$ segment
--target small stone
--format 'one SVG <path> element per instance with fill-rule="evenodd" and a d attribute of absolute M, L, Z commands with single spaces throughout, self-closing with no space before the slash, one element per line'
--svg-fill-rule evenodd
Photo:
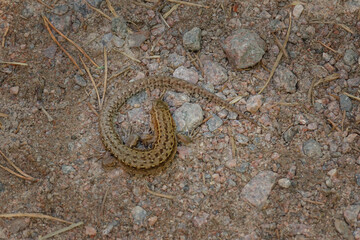
<path fill-rule="evenodd" d="M 359 88 L 360 86 L 360 77 L 355 78 L 349 79 L 347 81 L 349 87 L 352 88 Z"/>
<path fill-rule="evenodd" d="M 247 111 L 251 112 L 252 114 L 256 113 L 261 106 L 262 104 L 262 95 L 254 95 L 249 98 L 246 103 L 246 107 Z"/>
<path fill-rule="evenodd" d="M 347 223 L 351 226 L 356 226 L 358 215 L 360 212 L 360 205 L 351 205 L 347 207 L 344 212 L 344 217 Z"/>
<path fill-rule="evenodd" d="M 318 142 L 313 139 L 311 139 L 307 141 L 303 144 L 303 151 L 306 156 L 313 158 L 318 158 L 322 157 L 323 153 L 322 155 L 321 145 Z"/>
<path fill-rule="evenodd" d="M 138 206 L 137 206 L 132 209 L 131 213 L 133 217 L 135 224 L 139 224 L 138 225 L 142 224 L 145 219 L 147 215 L 147 213 L 142 207 Z"/>
<path fill-rule="evenodd" d="M 17 95 L 19 92 L 19 86 L 15 86 L 10 88 L 10 93 L 14 95 Z"/>
<path fill-rule="evenodd" d="M 112 230 L 115 226 L 119 225 L 119 221 L 113 220 L 112 222 L 108 224 L 104 230 L 102 232 L 103 235 L 108 235 Z"/>
<path fill-rule="evenodd" d="M 225 166 L 229 168 L 233 168 L 236 167 L 237 164 L 235 159 L 230 159 L 232 160 L 228 160 L 225 164 Z"/>
<path fill-rule="evenodd" d="M 236 140 L 239 144 L 246 145 L 249 143 L 249 138 L 246 136 L 242 134 L 236 134 L 235 137 Z"/>
<path fill-rule="evenodd" d="M 86 87 L 87 86 L 87 82 L 86 81 L 83 77 L 77 74 L 75 76 L 75 83 L 80 86 L 82 87 Z"/>
<path fill-rule="evenodd" d="M 281 180 L 280 178 L 278 182 L 279 186 L 280 186 L 284 188 L 289 188 L 291 186 L 291 182 L 290 180 L 286 178 L 282 178 Z"/>
<path fill-rule="evenodd" d="M 190 82 L 194 84 L 198 83 L 199 75 L 194 69 L 189 69 L 183 66 L 181 66 L 175 70 L 173 74 L 174 77 L 185 80 L 186 81 Z"/>
<path fill-rule="evenodd" d="M 331 60 L 332 56 L 329 54 L 325 52 L 324 52 L 322 56 L 323 56 L 323 59 L 327 62 L 329 62 Z"/>
<path fill-rule="evenodd" d="M 1 181 L 0 184 L 0 193 L 5 191 L 5 186 Z"/>
<path fill-rule="evenodd" d="M 337 176 L 337 169 L 333 169 L 331 170 L 326 174 L 332 178 L 336 178 Z"/>
<path fill-rule="evenodd" d="M 52 13 L 59 15 L 63 15 L 67 12 L 69 7 L 67 6 L 69 5 L 58 5 L 54 7 L 52 11 L 54 12 Z"/>
<path fill-rule="evenodd" d="M 148 31 L 142 31 L 138 32 L 135 32 L 131 34 L 130 33 L 127 39 L 128 43 L 129 48 L 130 47 L 140 47 L 143 42 L 147 40 L 150 36 L 150 32 Z"/>
<path fill-rule="evenodd" d="M 318 128 L 318 124 L 316 123 L 312 123 L 308 124 L 308 129 L 311 130 L 316 130 Z"/>
<path fill-rule="evenodd" d="M 355 180 L 357 185 L 360 186 L 360 173 L 356 173 L 355 176 Z"/>
<path fill-rule="evenodd" d="M 329 178 L 327 180 L 326 178 L 325 184 L 328 186 L 326 187 L 333 188 L 334 186 L 334 185 L 333 181 Z"/>
<path fill-rule="evenodd" d="M 66 165 L 62 165 L 62 171 L 64 174 L 68 174 L 72 172 L 75 172 L 75 170 L 72 166 Z"/>
<path fill-rule="evenodd" d="M 115 47 L 120 48 L 125 44 L 125 41 L 121 38 L 115 35 L 113 35 L 112 39 L 112 43 Z"/>
<path fill-rule="evenodd" d="M 335 219 L 334 226 L 335 224 L 335 229 L 336 229 L 338 233 L 342 235 L 344 239 L 349 239 L 347 240 L 354 239 L 352 235 L 351 231 L 349 227 L 344 220 Z"/>
<path fill-rule="evenodd" d="M 58 47 L 54 44 L 51 45 L 42 51 L 43 55 L 46 57 L 50 59 L 53 59 L 55 55 L 57 48 Z"/>
<path fill-rule="evenodd" d="M 203 120 L 203 111 L 200 106 L 199 104 L 185 103 L 182 106 L 176 110 L 173 116 L 175 123 L 176 123 L 177 131 L 182 132 L 186 131 L 190 131 L 196 127 L 200 125 Z"/>
<path fill-rule="evenodd" d="M 22 231 L 28 227 L 30 223 L 30 219 L 28 218 L 19 218 L 21 219 L 16 219 L 11 221 L 7 226 L 7 228 L 10 232 L 14 234 L 19 232 Z"/>
<path fill-rule="evenodd" d="M 352 104 L 351 100 L 348 96 L 344 94 L 340 94 L 340 107 L 343 112 L 344 110 L 348 112 L 350 112 L 352 109 Z"/>
<path fill-rule="evenodd" d="M 343 58 L 345 63 L 346 64 L 350 66 L 354 65 L 356 63 L 359 56 L 358 53 L 351 49 L 347 49 L 349 50 L 346 50 Z"/>
<path fill-rule="evenodd" d="M 180 107 L 181 106 L 185 103 L 188 102 L 190 102 L 190 98 L 187 94 L 180 92 L 167 91 L 164 96 L 164 98 L 169 105 L 170 106 Z"/>
<path fill-rule="evenodd" d="M 192 219 L 194 220 L 192 221 L 195 227 L 201 227 L 205 224 L 207 223 L 207 219 L 209 216 L 210 215 L 206 213 L 202 213 L 200 214 L 198 215 L 200 216 L 196 216 Z"/>
<path fill-rule="evenodd" d="M 95 237 L 97 233 L 96 229 L 94 227 L 90 226 L 85 226 L 85 235 L 86 235 L 90 237 Z"/>
<path fill-rule="evenodd" d="M 197 27 L 194 27 L 194 28 L 184 34 L 183 39 L 183 44 L 185 49 L 187 49 L 191 51 L 196 51 L 200 50 L 201 44 L 201 29 Z"/>
<path fill-rule="evenodd" d="M 157 223 L 158 217 L 156 216 L 152 216 L 154 217 L 150 217 L 148 220 L 148 223 L 150 227 L 155 225 L 156 221 Z"/>
<path fill-rule="evenodd" d="M 212 132 L 219 128 L 223 123 L 222 119 L 216 115 L 214 114 L 213 113 L 213 117 L 209 119 L 206 123 L 208 127 L 210 132 Z"/>
<path fill-rule="evenodd" d="M 296 5 L 293 10 L 293 14 L 295 19 L 298 19 L 303 11 L 304 9 L 304 7 L 300 4 L 298 5 Z"/>
<path fill-rule="evenodd" d="M 293 126 L 295 127 L 292 127 L 287 130 L 283 133 L 283 139 L 286 140 L 284 141 L 288 143 L 292 141 L 295 135 L 299 132 L 299 128 L 297 126 Z"/>
<path fill-rule="evenodd" d="M 228 77 L 226 69 L 224 68 L 219 64 L 210 60 L 205 60 L 203 63 L 203 69 L 205 77 L 205 79 L 208 83 L 212 83 L 214 85 L 218 85 L 224 83 L 226 80 L 227 82 Z"/>
<path fill-rule="evenodd" d="M 283 22 L 278 19 L 275 19 L 269 22 L 269 27 L 272 32 L 277 32 L 281 30 L 286 28 L 286 26 Z"/>
<path fill-rule="evenodd" d="M 298 80 L 298 79 L 294 73 L 287 68 L 280 65 L 277 69 L 275 73 L 274 80 L 279 88 L 283 88 L 288 93 L 295 93 L 296 91 L 296 87 Z"/>
<path fill-rule="evenodd" d="M 123 17 L 115 17 L 117 18 L 112 18 L 111 26 L 111 30 L 119 36 L 119 37 L 124 38 L 127 36 L 128 32 L 126 22 Z"/>
<path fill-rule="evenodd" d="M 265 41 L 256 33 L 250 30 L 244 29 L 240 29 L 225 39 L 223 47 L 225 53 L 230 62 L 235 69 L 242 69 L 247 68 L 253 66 L 259 62 L 262 58 L 265 53 L 266 47 Z"/>
<path fill-rule="evenodd" d="M 308 119 L 302 114 L 297 114 L 295 117 L 295 122 L 298 124 L 302 125 L 306 125 L 308 123 Z"/>
<path fill-rule="evenodd" d="M 251 179 L 249 183 L 246 184 L 242 190 L 241 195 L 244 199 L 254 206 L 259 207 L 261 208 L 266 202 L 267 199 L 273 186 L 274 185 L 278 174 L 275 173 L 270 171 L 264 171 L 262 172 L 261 172 L 252 179 Z"/>
<path fill-rule="evenodd" d="M 171 53 L 173 54 L 169 54 L 168 61 L 171 67 L 177 68 L 178 67 L 185 63 L 185 59 L 186 60 L 184 56 L 181 56 L 176 53 Z"/>

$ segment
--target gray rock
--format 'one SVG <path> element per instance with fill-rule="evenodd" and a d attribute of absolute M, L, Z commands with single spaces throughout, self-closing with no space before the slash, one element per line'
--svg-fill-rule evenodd
<path fill-rule="evenodd" d="M 279 66 L 276 71 L 275 74 L 274 79 L 278 86 L 278 87 L 283 88 L 284 88 L 287 93 L 295 93 L 296 91 L 296 87 L 298 80 L 295 74 L 287 68 L 282 66 Z"/>
<path fill-rule="evenodd" d="M 4 191 L 5 191 L 5 187 L 3 183 L 1 181 L 0 184 L 0 193 Z"/>
<path fill-rule="evenodd" d="M 356 226 L 357 220 L 358 215 L 360 211 L 360 205 L 351 205 L 347 207 L 344 212 L 344 217 L 347 223 L 351 226 Z"/>
<path fill-rule="evenodd" d="M 102 43 L 104 47 L 105 45 L 109 50 L 112 46 L 112 39 L 114 35 L 111 33 L 107 33 L 106 35 L 105 33 L 102 39 Z"/>
<path fill-rule="evenodd" d="M 340 107 L 343 112 L 344 110 L 348 112 L 350 112 L 352 109 L 352 104 L 351 100 L 347 95 L 341 94 L 340 95 Z"/>
<path fill-rule="evenodd" d="M 130 33 L 127 39 L 128 43 L 129 48 L 130 47 L 140 47 L 142 43 L 148 39 L 150 35 L 150 32 L 148 31 L 142 31 L 138 32 L 135 32 L 131 34 Z"/>
<path fill-rule="evenodd" d="M 112 42 L 115 47 L 119 48 L 123 47 L 123 46 L 125 42 L 126 41 L 121 38 L 115 35 L 112 37 Z"/>
<path fill-rule="evenodd" d="M 183 42 L 184 48 L 192 51 L 196 51 L 200 50 L 201 44 L 200 46 L 201 40 L 201 29 L 197 27 L 194 27 L 194 28 L 184 34 L 183 38 Z"/>
<path fill-rule="evenodd" d="M 143 223 L 147 215 L 147 212 L 142 208 L 143 207 L 137 206 L 132 209 L 131 213 L 133 217 L 134 222 L 139 225 Z"/>
<path fill-rule="evenodd" d="M 358 77 L 356 78 L 348 79 L 347 82 L 349 87 L 352 88 L 360 88 L 360 77 Z"/>
<path fill-rule="evenodd" d="M 356 183 L 359 187 L 360 185 L 360 173 L 356 173 L 358 174 L 355 174 L 355 177 Z"/>
<path fill-rule="evenodd" d="M 193 221 L 194 226 L 199 228 L 203 226 L 203 225 L 207 223 L 207 220 L 209 216 L 210 215 L 206 213 L 203 213 L 199 214 L 200 215 L 194 217 L 192 223 Z"/>
<path fill-rule="evenodd" d="M 334 226 L 335 224 L 335 228 L 339 234 L 340 234 L 345 238 L 343 239 L 352 240 L 355 238 L 352 235 L 351 231 L 349 227 L 344 220 L 335 219 Z"/>
<path fill-rule="evenodd" d="M 194 84 L 195 84 L 198 82 L 199 76 L 196 70 L 192 69 L 189 69 L 183 66 L 181 66 L 175 70 L 173 74 L 174 77 L 185 80 L 186 81 L 190 82 Z"/>
<path fill-rule="evenodd" d="M 349 13 L 354 13 L 359 10 L 360 6 L 360 0 L 350 0 L 346 1 L 344 5 L 347 11 L 351 12 Z"/>
<path fill-rule="evenodd" d="M 113 220 L 112 222 L 108 224 L 104 230 L 102 232 L 103 235 L 108 235 L 112 230 L 112 229 L 118 225 L 119 225 L 119 221 Z"/>
<path fill-rule="evenodd" d="M 7 225 L 8 230 L 12 233 L 14 234 L 24 230 L 25 229 L 29 226 L 30 222 L 30 220 L 25 218 L 19 218 L 21 219 L 16 219 L 11 221 L 11 223 Z"/>
<path fill-rule="evenodd" d="M 303 151 L 306 156 L 314 158 L 319 158 L 323 155 L 322 153 L 321 146 L 318 142 L 313 139 L 311 139 L 307 141 L 303 144 Z"/>
<path fill-rule="evenodd" d="M 83 87 L 87 86 L 87 83 L 85 79 L 81 76 L 77 74 L 75 76 L 75 83 L 80 86 Z"/>
<path fill-rule="evenodd" d="M 230 62 L 235 69 L 241 69 L 253 66 L 259 62 L 262 58 L 265 53 L 266 48 L 265 41 L 261 39 L 259 35 L 252 31 L 245 29 L 240 29 L 232 35 L 225 39 L 223 47 L 225 53 Z"/>
<path fill-rule="evenodd" d="M 210 132 L 213 132 L 214 131 L 222 125 L 223 123 L 222 119 L 215 114 L 213 114 L 212 118 L 207 121 L 206 123 L 208 127 Z"/>
<path fill-rule="evenodd" d="M 278 19 L 275 19 L 269 22 L 269 27 L 272 32 L 276 32 L 286 28 L 286 25 Z"/>
<path fill-rule="evenodd" d="M 139 105 L 145 101 L 147 97 L 147 95 L 146 91 L 142 91 L 138 93 L 128 99 L 127 103 L 131 106 Z"/>
<path fill-rule="evenodd" d="M 200 106 L 199 104 L 185 103 L 181 106 L 181 107 L 176 110 L 173 116 L 175 123 L 176 123 L 177 131 L 182 132 L 186 131 L 190 131 L 199 125 L 203 120 L 203 111 Z"/>
<path fill-rule="evenodd" d="M 55 6 L 53 10 L 51 11 L 55 14 L 59 15 L 63 15 L 67 12 L 69 8 L 68 5 L 59 5 Z"/>
<path fill-rule="evenodd" d="M 165 101 L 171 106 L 179 107 L 183 105 L 184 103 L 189 102 L 190 102 L 190 97 L 186 94 L 181 92 L 167 91 L 164 96 Z"/>
<path fill-rule="evenodd" d="M 53 59 L 55 55 L 57 49 L 57 45 L 53 44 L 51 45 L 45 49 L 43 51 L 43 55 L 48 58 L 51 59 Z"/>
<path fill-rule="evenodd" d="M 212 83 L 214 85 L 218 85 L 224 83 L 226 80 L 227 82 L 228 77 L 226 69 L 224 68 L 219 64 L 215 62 L 209 60 L 205 60 L 203 63 L 203 69 L 205 77 L 205 79 L 208 83 Z"/>
<path fill-rule="evenodd" d="M 255 113 L 257 112 L 262 105 L 263 101 L 262 102 L 263 96 L 261 95 L 254 95 L 249 98 L 246 103 L 246 107 L 247 111 L 248 111 L 254 114 Z"/>
<path fill-rule="evenodd" d="M 283 179 L 279 179 L 278 183 L 280 187 L 281 186 L 283 188 L 289 188 L 291 186 L 291 182 L 290 180 L 286 178 L 281 178 Z"/>
<path fill-rule="evenodd" d="M 184 56 L 181 56 L 176 53 L 171 53 L 173 54 L 169 54 L 168 61 L 171 67 L 175 67 L 176 68 L 180 66 L 185 63 L 185 59 L 186 60 Z"/>
<path fill-rule="evenodd" d="M 21 15 L 25 18 L 29 18 L 33 16 L 35 11 L 34 7 L 31 4 L 24 2 L 25 7 L 23 9 L 21 13 Z"/>
<path fill-rule="evenodd" d="M 359 57 L 358 53 L 351 49 L 348 49 L 347 51 L 346 49 L 343 59 L 345 63 L 346 64 L 350 66 L 354 65 L 357 61 L 358 56 Z"/>
<path fill-rule="evenodd" d="M 115 33 L 120 37 L 122 38 L 126 38 L 128 33 L 127 29 L 127 25 L 126 22 L 123 17 L 116 17 L 118 18 L 113 18 L 112 21 L 111 26 L 111 30 Z"/>
<path fill-rule="evenodd" d="M 77 171 L 71 166 L 67 165 L 62 165 L 61 169 L 62 167 L 62 172 L 65 174 L 69 174 L 69 173 Z"/>
<path fill-rule="evenodd" d="M 245 199 L 247 201 L 254 206 L 261 208 L 266 202 L 271 190 L 275 183 L 277 178 L 278 174 L 271 171 L 264 171 L 262 172 L 261 172 L 252 179 L 251 179 L 249 183 L 246 184 L 242 190 L 241 195 L 241 197 Z"/>
<path fill-rule="evenodd" d="M 246 136 L 242 134 L 239 134 L 239 133 L 235 135 L 235 138 L 238 143 L 242 145 L 247 145 L 249 142 L 249 138 Z"/>
<path fill-rule="evenodd" d="M 71 18 L 69 15 L 65 16 L 52 15 L 49 19 L 52 24 L 60 31 L 62 32 L 66 31 L 70 29 L 72 23 Z"/>
<path fill-rule="evenodd" d="M 299 4 L 295 6 L 293 10 L 293 15 L 295 19 L 298 19 L 301 15 L 301 14 L 304 9 L 304 7 L 300 4 Z"/>

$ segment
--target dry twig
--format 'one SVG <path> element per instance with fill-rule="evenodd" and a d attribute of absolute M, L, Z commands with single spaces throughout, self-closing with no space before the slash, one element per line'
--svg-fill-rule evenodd
<path fill-rule="evenodd" d="M 4 64 L 15 65 L 24 66 L 28 66 L 28 64 L 27 63 L 15 62 L 6 62 L 0 61 L 0 64 Z"/>
<path fill-rule="evenodd" d="M 156 196 L 161 197 L 172 200 L 176 197 L 175 196 L 169 195 L 158 193 L 153 191 L 148 188 L 146 188 L 147 192 L 151 194 Z"/>
<path fill-rule="evenodd" d="M 114 16 L 115 17 L 119 17 L 115 10 L 112 6 L 110 1 L 108 0 L 106 0 L 108 7 L 111 12 Z"/>
<path fill-rule="evenodd" d="M 6 37 L 9 30 L 10 26 L 8 23 L 7 26 L 6 26 L 4 34 L 2 38 L 2 43 L 1 45 L 4 49 L 5 45 Z"/>
<path fill-rule="evenodd" d="M 103 16 L 107 19 L 111 21 L 113 19 L 111 17 L 104 13 L 100 10 L 94 7 L 85 0 L 85 2 L 89 7 L 97 12 Z"/>
<path fill-rule="evenodd" d="M 80 56 L 80 59 L 85 69 L 88 74 L 91 81 L 93 85 L 97 96 L 99 106 L 100 108 L 101 104 L 99 93 L 95 82 L 91 74 L 89 69 L 84 62 Z"/>
<path fill-rule="evenodd" d="M 104 47 L 104 64 L 105 68 L 104 73 L 104 80 L 103 95 L 101 104 L 100 109 L 101 109 L 104 103 L 106 93 L 107 83 L 108 70 L 107 57 L 107 51 L 105 45 Z"/>
<path fill-rule="evenodd" d="M 346 92 L 343 92 L 343 94 L 358 101 L 360 101 L 360 98 L 350 94 Z"/>
<path fill-rule="evenodd" d="M 64 220 L 58 218 L 43 214 L 39 213 L 14 213 L 12 214 L 0 214 L 0 218 L 7 218 L 22 217 L 39 218 L 52 220 L 69 224 L 73 224 L 74 223 Z"/>
<path fill-rule="evenodd" d="M 166 0 L 169 2 L 180 4 L 188 5 L 189 6 L 202 7 L 207 9 L 211 7 L 199 4 L 188 2 L 177 0 Z"/>
<path fill-rule="evenodd" d="M 181 5 L 179 4 L 175 4 L 169 11 L 165 13 L 163 17 L 164 17 L 165 20 L 173 11 L 174 11 Z"/>
<path fill-rule="evenodd" d="M 10 169 L 1 165 L 0 166 L 0 167 L 9 172 L 20 178 L 22 178 L 26 180 L 35 181 L 37 181 L 37 179 L 29 175 L 24 172 L 18 167 L 8 158 L 7 158 L 5 154 L 0 150 L 0 155 L 2 155 L 5 159 L 13 168 L 17 170 L 18 173 L 17 173 Z"/>
<path fill-rule="evenodd" d="M 46 235 L 42 237 L 40 235 L 39 240 L 44 240 L 50 238 L 59 234 L 70 230 L 76 227 L 83 225 L 83 222 L 77 222 L 79 223 L 74 223 L 67 227 L 63 228 L 51 233 L 47 234 Z"/>

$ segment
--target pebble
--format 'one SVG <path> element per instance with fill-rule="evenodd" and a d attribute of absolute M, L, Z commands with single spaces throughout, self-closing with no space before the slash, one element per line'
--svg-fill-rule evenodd
<path fill-rule="evenodd" d="M 224 51 L 230 63 L 236 69 L 242 69 L 254 66 L 256 64 L 260 61 L 265 53 L 266 49 L 266 45 L 264 40 L 260 38 L 258 34 L 250 30 L 244 29 L 240 29 L 225 39 L 223 46 Z"/>
<path fill-rule="evenodd" d="M 334 223 L 336 231 L 343 236 L 344 239 L 349 239 L 347 240 L 354 239 L 352 235 L 351 231 L 349 227 L 346 223 L 345 221 L 337 219 L 336 218 Z"/>
<path fill-rule="evenodd" d="M 292 127 L 287 130 L 283 133 L 283 139 L 288 143 L 292 141 L 294 137 L 299 131 L 299 127 L 295 126 L 293 127 Z"/>
<path fill-rule="evenodd" d="M 194 27 L 189 31 L 184 34 L 183 39 L 183 44 L 185 49 L 192 51 L 196 51 L 200 50 L 201 46 L 201 29 L 197 27 Z"/>
<path fill-rule="evenodd" d="M 5 186 L 1 181 L 0 184 L 0 193 L 5 191 Z"/>
<path fill-rule="evenodd" d="M 125 42 L 126 41 L 121 38 L 115 35 L 113 35 L 112 39 L 112 43 L 115 47 L 120 48 L 124 46 Z"/>
<path fill-rule="evenodd" d="M 72 166 L 66 165 L 62 165 L 62 171 L 64 174 L 68 174 L 72 172 L 75 172 L 75 170 Z"/>
<path fill-rule="evenodd" d="M 247 145 L 249 142 L 249 138 L 246 136 L 242 134 L 236 133 L 238 134 L 234 134 L 236 135 L 234 136 L 237 142 L 242 145 Z"/>
<path fill-rule="evenodd" d="M 291 182 L 290 180 L 286 178 L 282 178 L 281 180 L 280 178 L 278 182 L 279 186 L 280 186 L 284 188 L 289 188 L 291 186 Z"/>
<path fill-rule="evenodd" d="M 299 4 L 295 6 L 293 10 L 293 15 L 295 19 L 298 19 L 301 15 L 304 9 L 303 5 Z"/>
<path fill-rule="evenodd" d="M 360 77 L 355 78 L 349 79 L 348 78 L 347 83 L 350 88 L 359 88 L 360 86 Z"/>
<path fill-rule="evenodd" d="M 112 222 L 108 224 L 104 230 L 102 232 L 103 235 L 108 235 L 112 230 L 115 226 L 119 225 L 119 221 L 115 220 L 112 221 Z"/>
<path fill-rule="evenodd" d="M 197 83 L 199 79 L 199 75 L 196 70 L 192 69 L 193 68 L 189 69 L 183 66 L 181 66 L 176 69 L 175 70 L 173 74 L 174 77 L 187 81 L 191 83 L 195 84 Z"/>
<path fill-rule="evenodd" d="M 342 94 L 340 94 L 340 107 L 343 112 L 344 110 L 348 112 L 350 112 L 352 109 L 352 102 L 350 98 L 346 95 Z"/>
<path fill-rule="evenodd" d="M 85 235 L 86 235 L 90 237 L 95 237 L 97 233 L 96 229 L 94 227 L 90 226 L 85 226 Z"/>
<path fill-rule="evenodd" d="M 117 18 L 112 18 L 111 26 L 111 30 L 115 33 L 120 37 L 122 38 L 126 38 L 128 33 L 127 28 L 126 22 L 123 17 L 115 17 Z"/>
<path fill-rule="evenodd" d="M 129 48 L 130 47 L 140 47 L 142 43 L 148 39 L 149 39 L 150 35 L 150 32 L 148 31 L 139 31 L 141 32 L 136 32 L 129 34 L 128 38 L 127 39 Z"/>
<path fill-rule="evenodd" d="M 210 132 L 212 132 L 219 128 L 223 124 L 223 120 L 215 114 L 213 114 L 212 118 L 209 119 L 206 123 L 208 127 Z"/>
<path fill-rule="evenodd" d="M 52 11 L 54 14 L 61 15 L 65 15 L 63 14 L 67 13 L 68 9 L 69 9 L 68 5 L 58 5 L 54 7 Z"/>
<path fill-rule="evenodd" d="M 355 179 L 356 183 L 360 188 L 360 173 L 356 173 L 355 175 Z"/>
<path fill-rule="evenodd" d="M 244 173 L 249 169 L 250 163 L 247 162 L 243 162 L 237 170 L 239 173 Z"/>
<path fill-rule="evenodd" d="M 148 223 L 150 227 L 154 226 L 158 219 L 158 217 L 156 216 L 152 216 L 154 217 L 150 217 L 148 220 Z"/>
<path fill-rule="evenodd" d="M 313 139 L 311 139 L 307 141 L 303 144 L 303 151 L 306 156 L 313 158 L 318 158 L 322 157 L 323 153 L 322 155 L 321 145 L 318 142 Z"/>
<path fill-rule="evenodd" d="M 254 206 L 261 208 L 266 202 L 272 188 L 276 181 L 277 176 L 278 174 L 271 171 L 263 171 L 250 180 L 250 182 L 246 184 L 242 190 L 241 195 L 244 199 Z"/>
<path fill-rule="evenodd" d="M 181 56 L 176 53 L 171 53 L 173 54 L 169 54 L 168 59 L 168 63 L 169 61 L 170 66 L 176 68 L 184 64 L 186 59 L 185 58 L 184 56 Z"/>
<path fill-rule="evenodd" d="M 296 223 L 291 224 L 287 225 L 285 229 L 283 230 L 285 231 L 290 235 L 288 236 L 305 235 L 303 236 L 313 239 L 310 237 L 313 237 L 313 231 L 314 231 L 312 227 L 308 225 L 304 224 Z M 300 238 L 293 238 L 296 239 L 302 239 Z"/>
<path fill-rule="evenodd" d="M 223 83 L 228 80 L 228 77 L 226 69 L 216 62 L 210 60 L 206 60 L 204 61 L 203 62 L 203 69 L 205 77 L 205 80 L 209 83 L 210 83 L 214 85 L 218 85 Z"/>
<path fill-rule="evenodd" d="M 42 51 L 43 55 L 48 58 L 51 59 L 53 59 L 57 50 L 57 46 L 55 44 L 51 44 L 51 45 Z"/>
<path fill-rule="evenodd" d="M 232 160 L 228 160 L 225 164 L 225 166 L 229 168 L 233 168 L 236 167 L 237 164 L 236 159 L 230 159 Z"/>
<path fill-rule="evenodd" d="M 85 87 L 87 86 L 87 83 L 85 79 L 81 76 L 77 74 L 75 74 L 75 82 L 78 86 Z"/>
<path fill-rule="evenodd" d="M 337 169 L 333 169 L 329 171 L 328 171 L 327 175 L 331 177 L 332 178 L 336 178 L 337 176 Z"/>
<path fill-rule="evenodd" d="M 263 96 L 261 95 L 254 95 L 249 98 L 246 103 L 246 107 L 247 111 L 251 112 L 253 114 L 257 112 L 261 106 L 263 102 L 262 100 Z"/>
<path fill-rule="evenodd" d="M 10 88 L 10 93 L 14 95 L 17 95 L 19 92 L 19 86 L 15 86 Z"/>
<path fill-rule="evenodd" d="M 295 123 L 297 124 L 304 125 L 308 124 L 308 119 L 302 114 L 297 114 L 295 117 Z"/>
<path fill-rule="evenodd" d="M 334 186 L 334 185 L 333 181 L 329 178 L 328 177 L 325 181 L 326 186 L 330 188 L 333 188 Z"/>
<path fill-rule="evenodd" d="M 139 225 L 143 223 L 147 215 L 147 213 L 142 207 L 138 206 L 134 207 L 131 211 L 132 217 L 133 215 L 133 219 L 135 223 L 135 224 Z"/>
<path fill-rule="evenodd" d="M 7 224 L 7 227 L 8 231 L 9 231 L 14 234 L 15 233 L 19 233 L 17 232 L 25 230 L 28 227 L 30 223 L 30 219 L 28 218 L 20 218 L 18 219 L 12 220 L 11 222 Z"/>
<path fill-rule="evenodd" d="M 199 228 L 200 227 L 201 227 L 208 222 L 207 221 L 207 220 L 209 216 L 209 214 L 205 213 L 200 213 L 199 215 L 194 217 L 192 223 L 193 221 L 194 226 Z"/>
<path fill-rule="evenodd" d="M 182 106 L 175 111 L 173 117 L 176 124 L 177 130 L 178 132 L 190 131 L 198 126 L 202 123 L 203 119 L 203 111 L 200 106 L 199 104 L 185 103 Z"/>
<path fill-rule="evenodd" d="M 350 66 L 354 65 L 357 61 L 359 56 L 358 53 L 351 49 L 347 49 L 345 52 L 343 59 L 345 63 L 346 64 Z"/>
<path fill-rule="evenodd" d="M 357 219 L 360 212 L 360 206 L 359 204 L 357 205 L 351 205 L 346 208 L 344 212 L 344 217 L 347 223 L 351 226 L 356 226 L 357 222 Z"/>
<path fill-rule="evenodd" d="M 279 65 L 275 73 L 274 80 L 279 88 L 283 88 L 288 93 L 295 93 L 296 91 L 296 86 L 298 82 L 298 79 L 294 73 L 287 68 L 283 66 Z"/>
<path fill-rule="evenodd" d="M 190 102 L 190 98 L 187 94 L 180 92 L 167 91 L 164 96 L 165 101 L 169 104 L 169 106 L 179 107 L 183 105 L 184 103 L 189 102 Z"/>

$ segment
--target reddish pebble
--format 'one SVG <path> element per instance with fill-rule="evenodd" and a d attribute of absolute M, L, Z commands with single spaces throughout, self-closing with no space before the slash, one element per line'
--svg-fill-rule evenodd
<path fill-rule="evenodd" d="M 153 226 L 157 221 L 159 219 L 155 216 L 151 217 L 148 219 L 148 222 L 149 226 Z"/>
<path fill-rule="evenodd" d="M 96 236 L 97 232 L 96 229 L 90 226 L 85 226 L 85 234 L 88 236 L 92 237 Z"/>
<path fill-rule="evenodd" d="M 10 93 L 14 95 L 17 95 L 19 91 L 19 86 L 14 86 L 16 87 L 11 87 L 10 89 Z"/>

